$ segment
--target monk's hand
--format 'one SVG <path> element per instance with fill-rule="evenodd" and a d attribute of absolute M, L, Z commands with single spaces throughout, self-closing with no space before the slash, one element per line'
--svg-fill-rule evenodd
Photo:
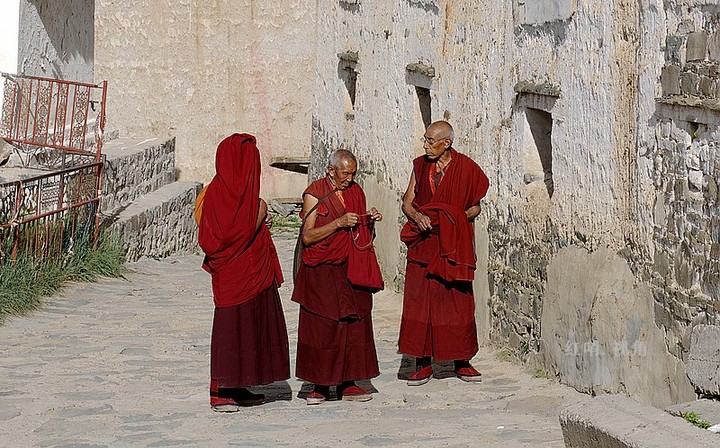
<path fill-rule="evenodd" d="M 477 205 L 472 206 L 465 212 L 468 219 L 468 220 L 472 221 L 473 220 L 480 214 L 481 210 L 481 206 L 479 204 Z"/>
<path fill-rule="evenodd" d="M 358 214 L 349 212 L 339 218 L 338 219 L 338 227 L 341 228 L 349 227 L 353 227 L 357 224 L 358 220 Z"/>
<path fill-rule="evenodd" d="M 273 224 L 273 215 L 269 213 L 267 213 L 265 217 L 265 223 L 269 229 L 270 228 L 271 228 Z"/>
<path fill-rule="evenodd" d="M 383 215 L 374 207 L 367 211 L 367 213 L 372 220 L 377 222 L 382 221 Z"/>
<path fill-rule="evenodd" d="M 431 220 L 427 215 L 418 212 L 415 216 L 414 220 L 417 226 L 423 231 L 428 231 L 432 229 Z"/>

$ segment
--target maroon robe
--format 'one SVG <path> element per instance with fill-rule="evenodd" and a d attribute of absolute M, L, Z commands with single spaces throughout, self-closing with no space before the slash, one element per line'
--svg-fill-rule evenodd
<path fill-rule="evenodd" d="M 266 225 L 262 223 L 259 229 L 255 228 L 259 211 L 260 159 L 254 136 L 246 134 L 234 134 L 219 143 L 216 156 L 216 175 L 208 186 L 204 198 L 199 228 L 199 243 L 205 254 L 203 268 L 211 274 L 215 307 L 211 343 L 211 388 L 234 388 L 265 384 L 289 378 L 289 351 L 286 326 L 277 288 L 283 280 L 276 251 Z"/>
<path fill-rule="evenodd" d="M 466 210 L 480 201 L 486 194 L 489 184 L 487 177 L 482 170 L 472 159 L 451 149 L 452 159 L 445 169 L 445 173 L 433 193 L 435 163 L 423 156 L 414 159 L 415 191 L 414 207 L 431 218 L 433 229 L 429 232 L 423 232 L 411 221 L 405 224 L 400 237 L 408 246 L 403 308 L 399 340 L 399 352 L 416 357 L 432 357 L 438 361 L 471 359 L 478 351 L 475 307 L 472 286 L 476 261 L 473 224 L 469 222 L 465 215 Z"/>
<path fill-rule="evenodd" d="M 374 341 L 371 312 L 372 308 L 372 290 L 354 285 L 349 279 L 348 268 L 352 252 L 358 249 L 352 245 L 351 230 L 342 228 L 323 240 L 305 248 L 294 287 L 292 300 L 300 304 L 296 369 L 296 376 L 317 385 L 338 385 L 344 382 L 374 378 L 380 374 Z M 315 226 L 320 227 L 350 212 L 365 214 L 365 196 L 358 184 L 353 184 L 342 192 L 344 204 L 337 195 L 333 194 L 317 207 Z M 327 177 L 311 183 L 304 193 L 320 199 L 333 189 Z M 369 273 L 363 272 L 358 280 L 367 279 Z M 374 250 L 371 255 L 379 276 Z"/>

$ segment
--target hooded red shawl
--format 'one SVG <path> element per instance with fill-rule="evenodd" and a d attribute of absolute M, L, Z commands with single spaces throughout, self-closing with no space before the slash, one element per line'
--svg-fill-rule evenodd
<path fill-rule="evenodd" d="M 280 285 L 283 279 L 278 257 L 267 226 L 263 223 L 255 230 L 260 202 L 259 194 L 260 184 L 260 158 L 255 138 L 248 134 L 233 134 L 221 142 L 216 153 L 216 174 L 206 190 L 199 230 L 199 243 L 205 254 L 203 268 L 212 275 L 212 283 L 215 306 L 220 307 L 229 307 L 248 301 L 273 284 Z"/>
<path fill-rule="evenodd" d="M 466 218 L 465 211 L 473 205 L 477 205 L 487 192 L 489 185 L 488 179 L 482 170 L 472 159 L 452 149 L 452 162 L 447 166 L 445 175 L 433 194 L 430 185 L 429 176 L 435 168 L 434 162 L 428 161 L 424 156 L 416 158 L 413 163 L 416 182 L 414 207 L 431 218 L 433 228 L 432 232 L 421 232 L 414 222 L 408 221 L 402 229 L 401 240 L 408 245 L 408 259 L 427 265 L 427 272 L 449 281 L 473 281 L 476 265 L 473 224 Z"/>
<path fill-rule="evenodd" d="M 358 225 L 352 229 L 341 229 L 323 240 L 304 248 L 302 258 L 304 264 L 312 267 L 322 264 L 341 264 L 348 261 L 348 280 L 355 286 L 378 290 L 383 288 L 382 277 L 374 249 L 371 243 L 372 239 L 371 229 L 369 225 Z M 339 198 L 336 193 L 329 196 L 317 209 L 316 228 L 324 225 L 340 217 L 346 213 L 351 212 L 361 215 L 366 214 L 366 199 L 362 188 L 354 182 L 350 187 L 341 192 L 345 205 Z M 309 194 L 319 199 L 334 189 L 331 183 L 327 177 L 314 182 L 305 190 L 304 194 Z"/>

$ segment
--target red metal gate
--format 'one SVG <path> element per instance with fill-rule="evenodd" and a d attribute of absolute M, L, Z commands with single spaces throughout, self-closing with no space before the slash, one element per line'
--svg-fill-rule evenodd
<path fill-rule="evenodd" d="M 102 136 L 105 124 L 106 81 L 96 85 L 62 80 L 2 73 L 4 80 L 4 97 L 0 122 L 0 138 L 12 145 L 22 166 L 52 172 L 0 184 L 0 264 L 22 253 L 36 257 L 42 257 L 54 252 L 65 252 L 79 238 L 89 238 L 94 244 L 98 233 L 100 198 L 102 183 Z"/>

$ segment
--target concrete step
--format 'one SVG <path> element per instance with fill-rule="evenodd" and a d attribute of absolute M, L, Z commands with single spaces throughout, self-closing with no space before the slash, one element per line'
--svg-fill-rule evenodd
<path fill-rule="evenodd" d="M 720 447 L 720 435 L 694 426 L 681 418 L 673 416 L 662 410 L 638 402 L 628 397 L 616 395 L 605 395 L 570 406 L 561 413 L 560 419 L 565 445 L 569 448 L 591 448 L 610 447 L 614 448 L 677 447 Z"/>
<path fill-rule="evenodd" d="M 175 138 L 153 138 L 139 139 L 119 138 L 105 142 L 102 153 L 106 156 L 103 180 L 103 196 L 100 209 L 109 212 L 117 208 L 126 206 L 138 198 L 171 183 L 176 180 L 175 167 Z"/>
<path fill-rule="evenodd" d="M 103 224 L 110 228 L 112 233 L 122 239 L 128 262 L 136 261 L 143 256 L 159 258 L 181 253 L 192 253 L 198 250 L 197 241 L 197 226 L 193 217 L 194 204 L 198 193 L 202 188 L 202 184 L 195 182 L 173 182 L 154 191 L 137 198 L 132 203 L 117 208 L 110 214 L 103 213 Z"/>

